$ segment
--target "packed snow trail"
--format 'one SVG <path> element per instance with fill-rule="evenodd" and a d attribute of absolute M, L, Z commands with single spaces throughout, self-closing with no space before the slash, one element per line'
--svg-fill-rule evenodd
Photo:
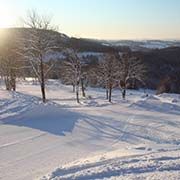
<path fill-rule="evenodd" d="M 67 165 L 70 170 L 69 163 L 83 159 L 87 159 L 88 162 L 93 157 L 102 157 L 103 154 L 112 154 L 114 157 L 114 152 L 118 150 L 117 161 L 124 157 L 140 155 L 146 159 L 146 154 L 159 152 L 162 157 L 164 152 L 169 152 L 168 156 L 173 157 L 174 151 L 177 158 L 180 147 L 180 95 L 168 95 L 156 96 L 152 95 L 145 97 L 142 92 L 134 91 L 129 92 L 127 101 L 120 100 L 120 92 L 115 90 L 113 98 L 113 104 L 110 104 L 104 100 L 104 90 L 100 89 L 90 89 L 88 93 L 92 98 L 80 101 L 84 102 L 80 105 L 76 103 L 74 95 L 71 90 L 71 87 L 61 85 L 58 81 L 49 81 L 47 88 L 47 96 L 50 100 L 46 105 L 42 104 L 40 98 L 41 96 L 38 85 L 32 81 L 26 82 L 18 83 L 17 89 L 18 93 L 8 93 L 2 89 L 0 93 L 0 179 L 7 180 L 24 180 L 39 179 L 45 175 L 50 174 L 58 167 Z M 170 169 L 174 167 L 179 167 L 179 159 L 174 161 L 174 166 L 170 164 Z M 84 171 L 77 176 L 77 172 L 73 172 L 72 177 L 84 176 Z M 77 166 L 86 166 L 86 162 L 82 161 L 83 163 Z M 97 168 L 98 161 L 94 163 L 94 168 Z M 68 172 L 64 178 L 72 176 Z M 171 177 L 177 176 L 177 171 L 173 171 L 175 175 Z M 110 158 L 106 158 L 107 162 L 111 162 Z M 101 166 L 102 172 L 106 171 Z M 92 173 L 97 173 L 93 168 Z M 141 167 L 138 161 L 137 166 Z M 117 175 L 112 172 L 112 176 Z"/>

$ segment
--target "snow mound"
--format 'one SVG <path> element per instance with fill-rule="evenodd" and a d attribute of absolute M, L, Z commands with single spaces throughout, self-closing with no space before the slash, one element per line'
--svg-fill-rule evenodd
<path fill-rule="evenodd" d="M 174 103 L 179 101 L 176 100 L 178 99 L 174 99 L 169 102 L 166 98 L 166 100 L 165 102 L 163 97 L 163 99 L 160 99 L 152 95 L 148 96 L 147 98 L 138 100 L 130 105 L 130 107 L 134 108 L 138 108 L 143 110 L 147 110 L 160 112 L 165 113 L 172 113 L 180 115 L 180 105 Z"/>
<path fill-rule="evenodd" d="M 172 94 L 174 93 L 170 94 L 168 93 L 165 93 L 158 95 L 158 97 L 165 98 L 171 98 L 174 99 L 172 98 L 179 99 L 180 101 L 180 94 Z"/>
<path fill-rule="evenodd" d="M 51 101 L 44 104 L 40 98 L 33 96 L 27 95 L 20 93 L 16 92 L 12 92 L 12 98 L 7 100 L 0 100 L 0 104 L 2 109 L 0 109 L 0 123 L 6 125 L 12 125 L 20 127 L 25 127 L 42 131 L 47 133 L 51 133 L 51 134 L 64 136 L 66 132 L 70 132 L 73 128 L 79 117 L 79 114 L 62 108 L 61 106 Z"/>
<path fill-rule="evenodd" d="M 12 97 L 7 99 L 1 100 L 0 101 L 0 107 L 1 105 L 0 114 L 0 119 L 4 119 L 6 118 L 15 116 L 24 112 L 28 111 L 29 108 L 32 108 L 32 106 L 37 105 L 40 103 L 40 99 L 36 97 L 24 95 L 25 94 L 14 92 L 10 92 L 12 93 L 8 93 L 10 94 L 8 95 Z"/>
<path fill-rule="evenodd" d="M 158 98 L 153 95 L 148 95 L 150 96 L 147 96 L 146 100 L 151 101 L 149 100 L 154 101 L 160 100 Z"/>

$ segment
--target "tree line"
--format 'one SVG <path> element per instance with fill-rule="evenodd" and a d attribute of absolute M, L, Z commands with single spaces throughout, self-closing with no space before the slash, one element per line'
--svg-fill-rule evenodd
<path fill-rule="evenodd" d="M 35 11 L 31 11 L 28 15 L 24 22 L 26 26 L 27 33 L 26 36 L 21 36 L 17 33 L 12 36 L 8 34 L 9 38 L 1 42 L 0 43 L 0 75 L 4 80 L 7 90 L 16 90 L 16 78 L 25 76 L 27 71 L 31 73 L 39 82 L 42 96 L 42 101 L 45 103 L 47 99 L 46 94 L 46 83 L 50 73 L 56 69 L 56 71 L 61 71 L 61 81 L 67 84 L 72 85 L 73 91 L 76 95 L 77 102 L 80 103 L 79 93 L 81 89 L 83 97 L 86 97 L 86 88 L 88 84 L 91 85 L 92 83 L 105 88 L 105 96 L 110 103 L 112 99 L 113 88 L 120 88 L 122 94 L 122 98 L 125 99 L 127 87 L 136 88 L 137 82 L 144 85 L 147 69 L 140 59 L 134 56 L 131 52 L 121 53 L 115 50 L 112 50 L 99 56 L 97 66 L 89 66 L 86 62 L 84 57 L 80 56 L 78 50 L 76 49 L 61 47 L 57 46 L 57 36 L 51 32 L 56 30 L 51 24 L 51 19 L 43 16 L 38 15 Z M 63 56 L 60 67 L 56 68 L 58 63 L 56 60 L 48 61 L 47 59 L 47 55 L 56 51 L 60 51 Z"/>

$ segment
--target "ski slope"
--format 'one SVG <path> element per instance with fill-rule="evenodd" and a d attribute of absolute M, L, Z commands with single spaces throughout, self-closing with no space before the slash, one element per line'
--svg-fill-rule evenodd
<path fill-rule="evenodd" d="M 128 91 L 127 101 L 121 100 L 119 89 L 114 91 L 113 100 L 112 105 L 104 99 L 105 93 L 103 89 L 94 88 L 89 88 L 87 93 L 89 98 L 81 100 L 81 105 L 77 104 L 71 87 L 63 85 L 57 81 L 49 80 L 47 88 L 47 96 L 49 100 L 47 104 L 42 104 L 40 98 L 41 96 L 38 84 L 32 80 L 19 82 L 16 93 L 4 91 L 4 85 L 1 85 L 0 92 L 0 179 L 6 180 L 59 179 L 164 179 L 180 179 L 180 95 L 174 94 L 164 94 L 159 96 L 155 96 L 153 91 L 148 91 L 149 96 L 147 98 L 143 91 Z"/>

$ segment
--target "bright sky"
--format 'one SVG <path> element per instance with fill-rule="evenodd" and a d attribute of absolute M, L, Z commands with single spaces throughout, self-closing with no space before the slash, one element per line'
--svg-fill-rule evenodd
<path fill-rule="evenodd" d="M 20 17 L 22 17 L 26 15 L 27 10 L 34 9 L 43 14 L 53 15 L 53 23 L 59 26 L 60 31 L 70 36 L 103 39 L 180 39 L 180 0 L 0 0 L 0 27 L 8 27 L 16 25 Z"/>

